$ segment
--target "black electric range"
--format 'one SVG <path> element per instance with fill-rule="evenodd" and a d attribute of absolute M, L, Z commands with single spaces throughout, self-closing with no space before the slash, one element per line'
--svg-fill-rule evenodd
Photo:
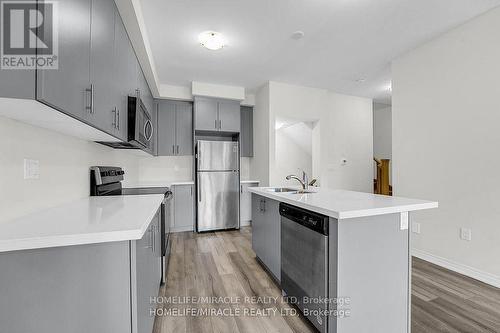
<path fill-rule="evenodd" d="M 94 166 L 90 168 L 90 196 L 137 195 L 142 195 L 161 194 L 165 196 L 161 208 L 161 233 L 162 237 L 161 241 L 162 245 L 162 274 L 161 278 L 162 284 L 166 282 L 168 264 L 170 253 L 170 238 L 171 216 L 171 201 L 173 194 L 169 187 L 152 187 L 130 188 L 123 188 L 122 183 L 125 173 L 123 169 L 119 167 L 101 166 Z"/>

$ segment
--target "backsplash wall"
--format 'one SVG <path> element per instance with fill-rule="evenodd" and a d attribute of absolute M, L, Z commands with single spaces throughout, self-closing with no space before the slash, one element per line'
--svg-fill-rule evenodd
<path fill-rule="evenodd" d="M 185 181 L 193 179 L 193 156 L 159 157 L 153 157 L 137 151 L 117 150 L 108 147 L 16 121 L 0 116 L 0 223 L 43 209 L 52 207 L 81 198 L 88 196 L 90 191 L 89 178 L 89 167 L 95 165 L 121 166 L 125 169 L 127 182 L 134 183 L 157 181 Z M 39 160 L 40 174 L 39 179 L 24 180 L 24 159 Z M 241 161 L 241 180 L 250 179 L 250 158 L 243 157 Z"/>
<path fill-rule="evenodd" d="M 150 156 L 152 157 L 141 157 L 139 160 L 139 169 L 138 182 L 165 181 L 170 181 L 174 180 L 181 181 L 193 180 L 193 156 L 180 156 L 156 157 Z"/>
<path fill-rule="evenodd" d="M 115 165 L 123 167 L 129 180 L 137 180 L 139 175 L 138 171 L 140 158 L 137 152 L 112 149 L 93 142 L 86 141 L 22 123 L 8 118 L 0 117 L 0 223 L 41 209 L 56 206 L 80 198 L 88 196 L 90 191 L 89 178 L 89 167 L 93 165 Z M 39 160 L 40 170 L 39 179 L 24 180 L 24 159 Z"/>

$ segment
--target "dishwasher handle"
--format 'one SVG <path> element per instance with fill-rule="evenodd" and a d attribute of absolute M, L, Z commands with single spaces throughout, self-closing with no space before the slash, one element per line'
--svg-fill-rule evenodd
<path fill-rule="evenodd" d="M 282 217 L 282 223 L 284 218 L 290 221 L 297 223 L 307 228 L 324 235 L 327 236 L 329 235 L 329 217 L 324 215 L 284 203 L 280 203 L 279 212 Z"/>

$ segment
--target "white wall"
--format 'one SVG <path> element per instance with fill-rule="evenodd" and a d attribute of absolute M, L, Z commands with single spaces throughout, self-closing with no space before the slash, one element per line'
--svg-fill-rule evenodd
<path fill-rule="evenodd" d="M 373 144 L 374 157 L 382 159 L 392 159 L 392 114 L 390 105 L 378 104 L 374 104 L 373 117 L 373 135 L 374 139 Z"/>
<path fill-rule="evenodd" d="M 193 156 L 160 156 L 156 157 L 150 156 L 142 157 L 138 160 L 139 169 L 138 178 L 139 183 L 143 182 L 147 183 L 157 181 L 171 181 L 175 180 L 180 181 L 187 181 L 193 179 Z"/>
<path fill-rule="evenodd" d="M 92 142 L 82 140 L 6 118 L 0 116 L 0 223 L 26 214 L 88 196 L 90 192 L 89 175 L 89 166 L 100 165 L 120 166 L 124 168 L 126 183 L 136 184 L 141 182 L 162 181 L 180 181 L 192 179 L 193 156 L 167 157 L 153 157 L 139 151 L 123 150 L 117 150 Z M 24 180 L 23 166 L 25 158 L 39 160 L 40 166 L 40 178 L 33 180 Z"/>
<path fill-rule="evenodd" d="M 96 143 L 85 141 L 40 128 L 18 122 L 4 117 L 0 117 L 0 223 L 25 214 L 80 198 L 88 196 L 90 191 L 89 178 L 89 167 L 93 165 L 118 165 L 124 167 L 127 178 L 134 180 L 138 179 L 138 157 L 131 152 L 115 150 Z M 40 178 L 33 180 L 24 180 L 23 166 L 25 158 L 39 160 L 40 164 Z"/>
<path fill-rule="evenodd" d="M 269 100 L 269 123 L 274 125 L 276 118 L 289 118 L 303 121 L 318 122 L 313 131 L 313 173 L 310 177 L 319 179 L 320 185 L 324 187 L 345 189 L 371 192 L 373 185 L 373 128 L 372 101 L 369 99 L 338 94 L 322 89 L 312 88 L 273 82 L 268 82 L 269 89 L 265 91 Z M 280 174 L 276 166 L 275 155 L 275 126 L 269 126 L 269 141 L 266 146 L 256 145 L 255 149 L 263 151 L 269 150 L 269 180 L 271 184 L 280 184 L 282 178 L 287 175 Z M 344 156 L 348 161 L 346 165 L 341 165 L 341 160 Z M 257 112 L 261 111 L 256 104 Z M 261 97 L 258 92 L 257 100 Z"/>
<path fill-rule="evenodd" d="M 254 155 L 250 163 L 250 178 L 260 181 L 261 186 L 269 186 L 269 147 L 270 125 L 269 110 L 270 106 L 269 93 L 269 83 L 261 87 L 257 92 L 255 100 L 255 106 L 253 112 L 253 131 Z"/>
<path fill-rule="evenodd" d="M 373 145 L 374 157 L 381 159 L 388 159 L 392 160 L 392 109 L 390 105 L 374 103 L 373 118 Z M 376 179 L 376 166 L 374 162 L 374 176 Z M 390 164 L 390 169 L 392 168 L 392 164 Z M 391 183 L 392 185 L 392 178 L 390 177 Z"/>
<path fill-rule="evenodd" d="M 240 179 L 243 180 L 251 180 L 250 177 L 251 177 L 250 170 L 251 158 L 249 157 L 241 157 L 240 162 Z"/>
<path fill-rule="evenodd" d="M 412 234 L 414 248 L 453 263 L 495 276 L 500 284 L 500 225 L 499 221 L 500 211 L 500 149 L 500 8 L 497 8 L 418 48 L 394 62 L 392 70 L 393 78 L 393 174 L 395 194 L 399 195 L 437 200 L 441 203 L 439 209 L 412 214 L 413 220 L 422 224 L 421 235 Z M 459 239 L 459 227 L 472 228 L 472 241 L 468 242 Z"/>
<path fill-rule="evenodd" d="M 276 174 L 283 175 L 276 185 L 286 186 L 293 182 L 285 180 L 285 176 L 291 174 L 300 175 L 300 171 L 305 171 L 310 177 L 312 174 L 312 131 L 311 126 L 302 122 L 301 122 L 276 130 L 276 150 Z"/>

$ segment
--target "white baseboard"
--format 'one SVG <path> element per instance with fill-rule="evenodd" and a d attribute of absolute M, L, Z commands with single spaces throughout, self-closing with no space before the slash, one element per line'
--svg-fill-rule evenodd
<path fill-rule="evenodd" d="M 498 288 L 500 288 L 500 277 L 477 269 L 460 263 L 455 262 L 445 258 L 437 256 L 427 252 L 420 250 L 416 249 L 412 249 L 412 255 L 416 257 L 453 271 L 475 279 Z"/>
<path fill-rule="evenodd" d="M 194 231 L 193 228 L 194 227 L 187 226 L 185 227 L 181 227 L 175 228 L 175 227 L 171 229 L 171 233 L 176 233 L 190 231 Z"/>
<path fill-rule="evenodd" d="M 240 221 L 240 225 L 241 227 L 246 226 L 250 226 L 251 224 L 251 220 L 247 221 Z"/>

